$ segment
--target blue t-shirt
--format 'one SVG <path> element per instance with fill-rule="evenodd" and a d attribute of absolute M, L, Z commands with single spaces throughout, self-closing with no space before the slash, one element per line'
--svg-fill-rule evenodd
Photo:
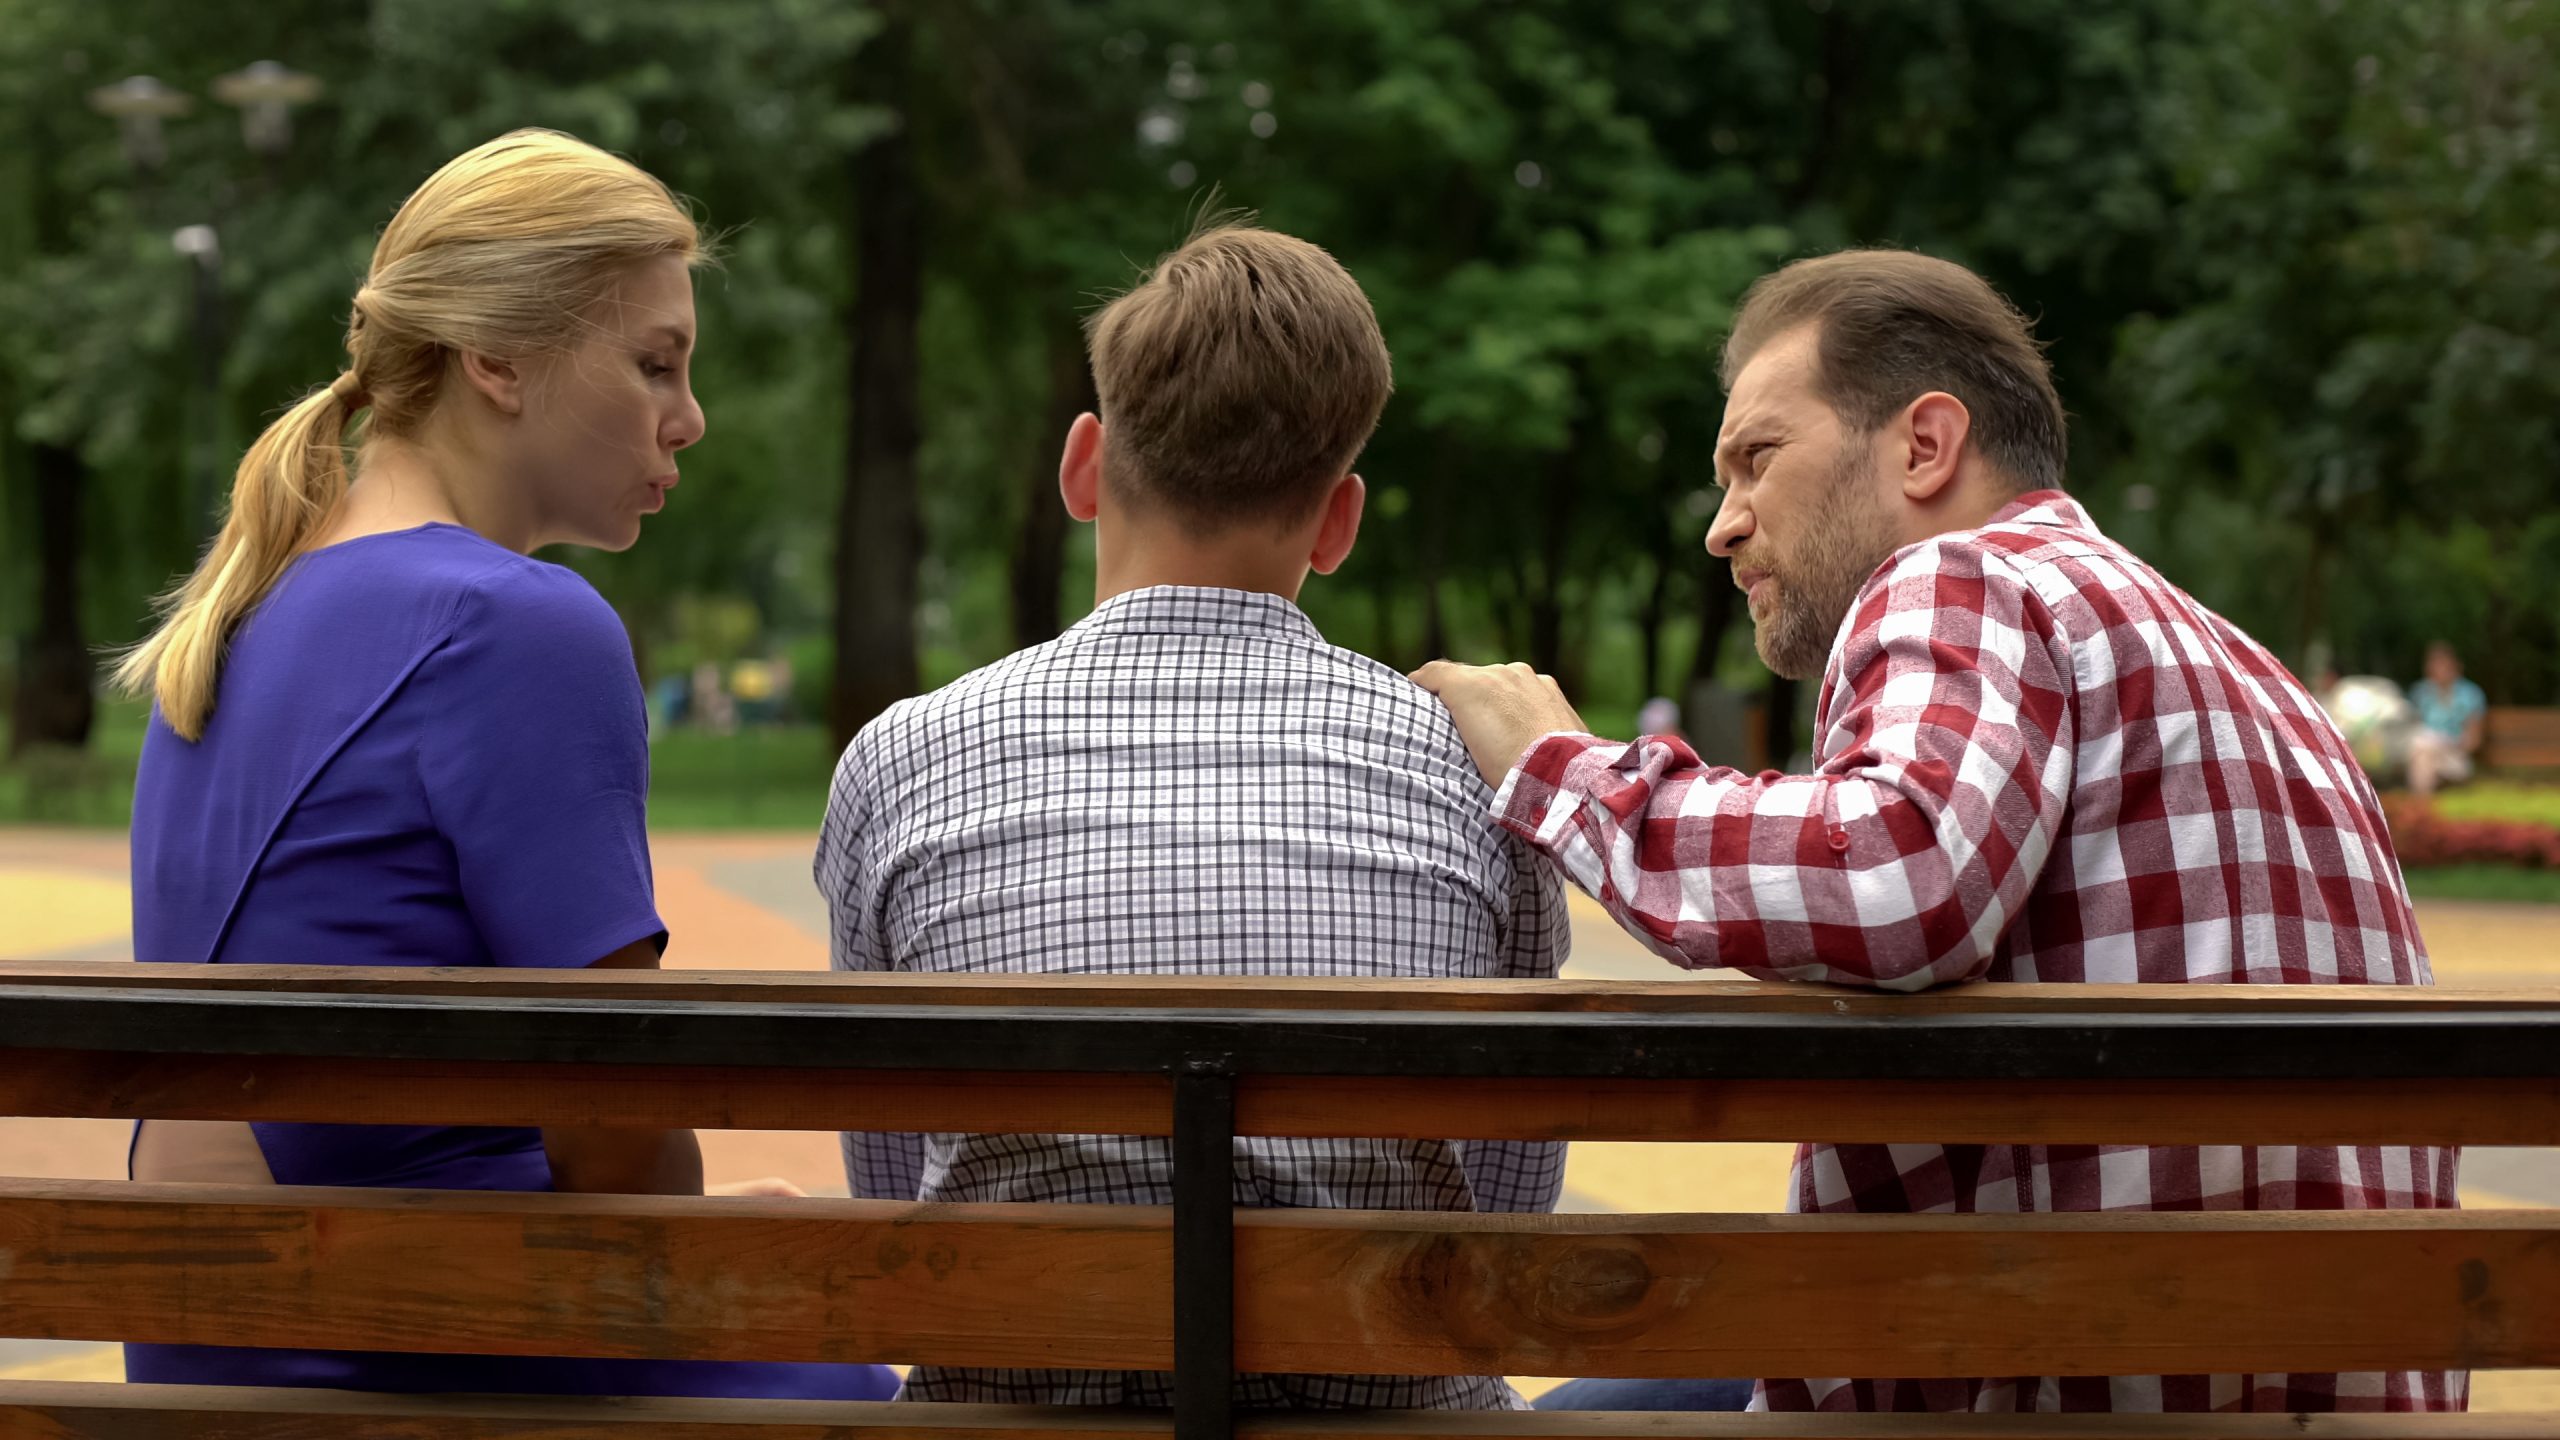
<path fill-rule="evenodd" d="M 518 555 L 460 527 L 439 524 L 343 542 L 298 559 L 233 640 L 203 740 L 190 745 L 154 717 L 137 776 L 133 846 L 135 952 L 143 962 L 578 967 L 665 932 L 655 910 L 643 812 L 648 779 L 645 709 L 628 641 L 613 610 L 572 571 Z M 888 1399 L 899 1381 L 883 1366 L 592 1359 L 129 1344 L 128 1378 L 152 1383 L 281 1385 L 393 1391 Z M 278 1183 L 547 1191 L 552 1179 L 538 1130 L 523 1128 L 259 1124 L 252 1127 Z"/>
<path fill-rule="evenodd" d="M 2411 695 L 2420 722 L 2426 729 L 2455 740 L 2461 739 L 2469 723 L 2486 709 L 2485 695 L 2477 685 L 2465 678 L 2458 678 L 2449 689 L 2441 689 L 2430 680 L 2421 680 L 2412 688 Z"/>
<path fill-rule="evenodd" d="M 613 609 L 573 571 L 519 555 L 460 527 L 439 524 L 345 541 L 298 559 L 233 639 L 203 740 L 188 744 L 155 716 L 140 759 L 132 836 L 135 957 L 148 962 L 577 967 L 665 931 L 654 907 L 644 816 L 648 768 L 645 710 L 628 640 Z M 260 1124 L 254 1128 L 279 1183 L 547 1190 L 550 1177 L 535 1130 Z"/>

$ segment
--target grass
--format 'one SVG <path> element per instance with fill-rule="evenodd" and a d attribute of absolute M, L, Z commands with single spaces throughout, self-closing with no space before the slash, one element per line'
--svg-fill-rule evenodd
<path fill-rule="evenodd" d="M 682 729 L 666 732 L 653 747 L 650 819 L 655 826 L 671 829 L 814 829 L 823 819 L 835 752 L 824 730 L 813 725 L 750 730 L 726 737 Z M 146 708 L 122 703 L 103 706 L 90 748 L 83 752 L 42 750 L 0 766 L 0 823 L 120 829 L 131 824 L 132 780 L 149 716 Z M 0 753 L 5 753 L 5 729 L 0 727 Z"/>
<path fill-rule="evenodd" d="M 824 818 L 836 753 L 827 732 L 817 725 L 747 729 L 726 737 L 689 729 L 669 730 L 653 746 L 649 817 L 652 827 L 671 830 L 774 829 L 814 830 Z"/>
<path fill-rule="evenodd" d="M 682 728 L 664 733 L 653 747 L 650 819 L 653 827 L 668 830 L 814 829 L 824 817 L 835 751 L 823 727 L 802 725 L 748 730 L 726 737 Z M 130 823 L 131 780 L 148 713 L 127 703 L 103 706 L 98 731 L 86 753 L 41 752 L 0 768 L 0 824 L 38 824 L 119 829 Z M 2405 874 L 2412 895 L 2425 899 L 2518 901 L 2560 905 L 2560 872 L 2480 865 L 2412 869 Z M 2436 799 L 2439 810 L 2450 818 L 2522 820 L 2560 827 L 2560 785 L 2487 780 L 2447 792 Z"/>
<path fill-rule="evenodd" d="M 2434 800 L 2436 811 L 2447 819 L 2522 821 L 2560 829 L 2560 785 L 2486 779 L 2439 793 Z"/>
<path fill-rule="evenodd" d="M 2417 899 L 2507 901 L 2560 905 L 2560 871 L 2472 864 L 2409 869 L 2403 872 L 2411 894 Z"/>

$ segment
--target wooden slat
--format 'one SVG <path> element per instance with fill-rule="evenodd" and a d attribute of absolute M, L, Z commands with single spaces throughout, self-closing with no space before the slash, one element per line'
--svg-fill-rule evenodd
<path fill-rule="evenodd" d="M 1238 1364 L 1248 1370 L 1446 1374 L 1941 1376 L 2560 1366 L 2560 1214 L 2539 1211 L 2200 1215 L 1539 1217 L 1246 1210 L 1237 1226 Z M 1161 1369 L 1171 1358 L 1169 1213 L 1158 1207 L 1005 1207 L 119 1185 L 23 1181 L 0 1183 L 0 1316 L 27 1337 L 495 1352 Z"/>
<path fill-rule="evenodd" d="M 2015 1143 L 2560 1145 L 2560 1081 L 2453 1079 L 2370 1081 L 1857 1082 L 1399 1079 L 1247 1076 L 1239 1082 L 1239 1133 L 1318 1138 L 1365 1135 L 1399 1138 Z M 0 1114 L 50 1117 L 289 1120 L 326 1123 L 673 1126 L 784 1130 L 895 1128 L 997 1133 L 1169 1134 L 1170 1084 L 1160 1076 L 812 1070 L 144 1055 L 0 1049 Z"/>
<path fill-rule="evenodd" d="M 2069 985 L 1984 983 L 1903 995 L 1835 987 L 1683 978 L 1666 962 L 1663 981 L 1437 980 L 1246 976 L 815 974 L 804 971 L 645 971 L 417 969 L 307 965 L 144 965 L 122 962 L 0 961 L 0 985 L 39 984 L 365 995 L 459 995 L 865 1005 L 1410 1010 L 1669 1013 L 1723 1011 L 1931 1016 L 2069 1011 L 2303 1013 L 2368 1013 L 2375 1005 L 2439 1011 L 2532 1008 L 2560 1014 L 2560 991 L 2551 987 L 2499 989 L 2380 986 Z"/>
<path fill-rule="evenodd" d="M 73 1118 L 228 1119 L 380 1124 L 617 1125 L 770 1130 L 917 1129 L 1001 1133 L 1168 1134 L 1171 1082 L 1162 1076 L 986 1072 L 764 1069 L 736 1067 L 457 1062 L 262 1056 L 195 1056 L 0 1049 L 0 1114 Z"/>
<path fill-rule="evenodd" d="M 2485 713 L 2482 759 L 2485 765 L 2507 769 L 2560 769 L 2560 708 L 2492 706 Z"/>
<path fill-rule="evenodd" d="M 0 1285 L 0 1327 L 22 1337 L 513 1354 L 901 1362 L 931 1354 L 947 1363 L 1101 1367 L 1171 1363 L 1169 1211 L 1155 1207 L 956 1207 L 839 1200 L 765 1200 L 0 1181 L 0 1255 L 11 1259 Z"/>
<path fill-rule="evenodd" d="M 1424 1138 L 1988 1144 L 2367 1144 L 2560 1145 L 2560 1081 L 2441 1079 L 2382 1081 L 1794 1081 L 1464 1080 L 1249 1076 L 1239 1081 L 1238 1124 L 1241 1133 L 1317 1137 L 1353 1134 Z"/>
<path fill-rule="evenodd" d="M 0 1382 L 0 1436 L 8 1440 L 340 1440 L 355 1434 L 374 1440 L 811 1440 L 1160 1440 L 1172 1434 L 1169 1415 L 1031 1406 L 824 1403 L 679 1399 L 610 1401 L 362 1395 L 328 1391 Z M 1240 1440 L 1735 1440 L 2560 1440 L 2560 1417 L 2496 1415 L 2185 1415 L 1815 1416 L 1441 1411 L 1240 1417 Z"/>

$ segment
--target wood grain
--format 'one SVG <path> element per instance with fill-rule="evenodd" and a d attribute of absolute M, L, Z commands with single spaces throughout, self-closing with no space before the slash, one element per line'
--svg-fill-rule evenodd
<path fill-rule="evenodd" d="M 661 1399 L 627 1400 L 382 1396 L 303 1390 L 0 1382 L 0 1440 L 345 1440 L 625 1440 L 1108 1440 L 1169 1440 L 1170 1415 L 1057 1407 Z M 2560 1417 L 2525 1415 L 2143 1415 L 1847 1416 L 1576 1412 L 1388 1412 L 1240 1417 L 1239 1440 L 1787 1440 L 2560 1440 Z"/>
<path fill-rule="evenodd" d="M 2539 1211 L 1981 1216 L 1501 1216 L 1247 1210 L 1237 1225 L 1238 1365 L 1247 1370 L 1448 1374 L 1937 1376 L 2560 1366 L 2560 1214 Z M 0 1183 L 0 1312 L 17 1335 L 50 1338 L 600 1355 L 1163 1368 L 1170 1354 L 1170 1214 L 1159 1207 L 966 1206 L 11 1182 Z"/>
<path fill-rule="evenodd" d="M 125 962 L 0 961 L 0 983 L 379 995 L 458 995 L 755 1002 L 777 1004 L 1062 1006 L 1667 1013 L 1724 1011 L 1932 1016 L 2074 1011 L 2370 1014 L 2377 1005 L 2441 1012 L 2527 1009 L 2560 1015 L 2560 995 L 2548 987 L 2500 989 L 2335 985 L 2266 986 L 2026 984 L 1980 983 L 1906 995 L 1837 987 L 1685 977 L 1667 963 L 1660 981 L 1421 980 L 1392 978 L 873 973 L 816 975 L 806 971 L 621 971 L 513 969 L 414 969 L 287 964 L 142 965 Z"/>
<path fill-rule="evenodd" d="M 1239 1081 L 1238 1133 L 1271 1136 L 1761 1142 L 2458 1144 L 2560 1146 L 2560 1081 L 2453 1079 L 2366 1081 L 1849 1082 L 1422 1079 L 1248 1076 Z M 337 1123 L 671 1126 L 761 1130 L 901 1128 L 989 1133 L 1169 1134 L 1170 1082 L 1158 1076 L 446 1062 L 0 1050 L 0 1114 L 70 1118 L 252 1119 Z"/>

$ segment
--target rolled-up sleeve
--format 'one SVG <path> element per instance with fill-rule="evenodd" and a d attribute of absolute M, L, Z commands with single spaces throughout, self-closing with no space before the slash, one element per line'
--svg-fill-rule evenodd
<path fill-rule="evenodd" d="M 2055 846 L 2071 792 L 2075 725 L 2070 645 L 2050 609 L 2001 555 L 1949 536 L 1905 550 L 1861 592 L 1835 658 L 1821 718 L 1824 760 L 1812 775 L 1749 774 L 1704 764 L 1684 741 L 1656 736 L 1625 744 L 1570 733 L 1545 737 L 1507 777 L 1494 802 L 1499 820 L 1548 855 L 1644 944 L 1684 967 L 1725 967 L 1763 978 L 1915 990 L 1981 976 Z"/>

